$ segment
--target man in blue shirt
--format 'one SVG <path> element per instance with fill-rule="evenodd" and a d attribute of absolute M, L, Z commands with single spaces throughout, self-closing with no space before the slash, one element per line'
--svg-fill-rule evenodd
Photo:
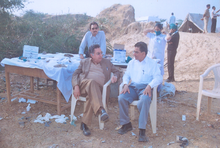
<path fill-rule="evenodd" d="M 79 48 L 79 55 L 81 59 L 85 58 L 83 56 L 86 45 L 89 49 L 89 47 L 96 44 L 100 45 L 100 49 L 101 47 L 103 57 L 105 57 L 106 53 L 106 39 L 104 31 L 99 31 L 99 27 L 97 23 L 96 22 L 92 22 L 91 24 L 90 22 L 90 31 L 87 32 L 83 38 Z"/>

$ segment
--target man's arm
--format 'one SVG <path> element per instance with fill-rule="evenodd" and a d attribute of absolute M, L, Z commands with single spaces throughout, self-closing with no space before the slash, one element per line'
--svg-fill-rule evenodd
<path fill-rule="evenodd" d="M 80 95 L 80 90 L 79 86 L 80 82 L 80 77 L 79 77 L 82 72 L 82 61 L 81 59 L 80 64 L 73 74 L 72 79 L 72 86 L 74 90 L 74 94 L 73 92 L 75 98 L 78 99 Z"/>
<path fill-rule="evenodd" d="M 88 31 L 84 36 L 81 42 L 79 49 L 79 53 L 81 60 L 83 57 L 84 51 L 87 44 L 87 35 Z"/>
<path fill-rule="evenodd" d="M 144 31 L 144 35 L 146 35 L 151 32 L 154 32 L 154 29 L 147 29 Z"/>
<path fill-rule="evenodd" d="M 106 55 L 106 39 L 104 31 L 102 31 L 101 41 L 100 46 L 103 53 L 103 57 L 107 56 Z"/>
<path fill-rule="evenodd" d="M 154 68 L 152 69 L 153 71 L 153 77 L 152 81 L 148 84 L 151 88 L 155 88 L 153 87 L 157 86 L 163 82 L 163 75 L 162 77 L 161 72 L 157 63 L 155 61 Z M 162 64 L 161 66 L 163 66 Z"/>
<path fill-rule="evenodd" d="M 120 75 L 120 73 L 118 69 L 111 63 L 111 72 L 113 73 L 113 77 L 111 79 L 112 83 L 118 82 L 116 81 L 119 79 Z"/>
<path fill-rule="evenodd" d="M 131 67 L 130 69 L 131 65 L 131 62 L 133 61 L 129 62 L 128 66 L 127 67 L 125 74 L 124 72 L 123 81 L 123 88 L 121 92 L 118 93 L 122 94 L 123 92 L 123 94 L 127 92 L 130 93 L 129 87 L 128 86 L 130 79 L 130 73 Z"/>

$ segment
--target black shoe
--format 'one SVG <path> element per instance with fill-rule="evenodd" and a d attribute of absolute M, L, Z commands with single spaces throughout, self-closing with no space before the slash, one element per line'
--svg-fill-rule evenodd
<path fill-rule="evenodd" d="M 173 78 L 171 79 L 169 78 L 164 81 L 169 82 L 174 82 L 176 80 Z"/>
<path fill-rule="evenodd" d="M 106 113 L 105 109 L 102 109 L 101 112 L 101 121 L 106 122 L 109 118 L 108 114 Z"/>
<path fill-rule="evenodd" d="M 83 130 L 83 134 L 86 136 L 92 135 L 91 134 L 91 133 L 89 129 L 86 124 L 82 122 L 81 125 L 81 130 Z"/>
<path fill-rule="evenodd" d="M 138 141 L 141 142 L 147 142 L 148 140 L 145 134 L 145 129 L 139 129 L 139 137 Z"/>
<path fill-rule="evenodd" d="M 129 123 L 125 124 L 118 130 L 118 134 L 124 135 L 123 134 L 127 133 L 127 132 L 132 130 L 132 125 L 130 121 Z"/>

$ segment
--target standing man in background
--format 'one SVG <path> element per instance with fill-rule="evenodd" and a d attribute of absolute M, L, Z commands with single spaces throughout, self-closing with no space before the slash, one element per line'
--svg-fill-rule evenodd
<path fill-rule="evenodd" d="M 101 50 L 102 52 L 102 56 L 105 57 L 106 53 L 106 39 L 104 31 L 99 31 L 99 27 L 97 23 L 98 22 L 94 22 L 90 23 L 90 31 L 87 32 L 83 38 L 79 48 L 79 55 L 82 60 L 84 58 L 83 53 L 84 55 L 84 51 L 87 45 L 88 49 L 91 46 L 96 44 L 100 45 Z"/>
<path fill-rule="evenodd" d="M 167 82 L 171 82 L 175 81 L 174 76 L 174 66 L 175 58 L 179 42 L 179 34 L 177 30 L 177 26 L 174 24 L 170 24 L 170 33 L 166 35 L 168 36 L 166 38 L 168 45 L 167 50 L 167 54 L 168 70 L 168 76 L 169 76 L 166 81 Z"/>
<path fill-rule="evenodd" d="M 204 13 L 203 16 L 204 17 L 200 20 L 204 20 L 204 33 L 208 33 L 207 29 L 208 25 L 209 17 L 210 19 L 210 14 L 209 10 L 210 8 L 210 4 L 207 4 L 206 6 L 207 8 Z"/>
<path fill-rule="evenodd" d="M 176 22 L 176 17 L 175 17 L 173 12 L 172 11 L 171 16 L 169 20 L 169 27 L 170 25 L 171 24 L 175 24 Z"/>
<path fill-rule="evenodd" d="M 214 33 L 215 33 L 216 29 L 217 17 L 218 16 L 220 16 L 220 15 L 216 14 L 220 11 L 220 8 L 219 10 L 215 12 L 216 9 L 214 5 L 212 8 L 213 9 L 212 12 L 212 19 L 211 32 Z"/>

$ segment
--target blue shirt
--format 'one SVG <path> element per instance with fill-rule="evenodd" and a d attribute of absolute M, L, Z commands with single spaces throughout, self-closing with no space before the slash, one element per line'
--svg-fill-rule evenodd
<path fill-rule="evenodd" d="M 92 35 L 91 31 L 88 31 L 83 38 L 79 48 L 79 54 L 84 54 L 85 47 L 87 46 L 88 48 L 93 45 L 96 44 L 100 45 L 101 51 L 102 49 L 103 57 L 105 57 L 106 53 L 106 39 L 104 31 L 98 31 L 97 35 L 95 36 Z"/>
<path fill-rule="evenodd" d="M 123 77 L 123 84 L 129 84 L 129 82 L 130 80 L 135 83 L 140 84 L 147 84 L 151 86 L 151 88 L 152 88 L 162 83 L 163 79 L 163 78 L 160 71 L 158 64 L 152 59 L 146 56 L 144 60 L 142 61 L 141 62 L 135 59 L 131 60 L 128 64 L 128 66 L 125 73 Z"/>

